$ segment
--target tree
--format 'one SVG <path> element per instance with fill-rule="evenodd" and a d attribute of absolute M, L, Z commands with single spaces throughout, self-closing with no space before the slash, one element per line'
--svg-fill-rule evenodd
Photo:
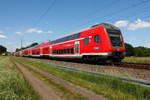
<path fill-rule="evenodd" d="M 131 44 L 127 43 L 125 43 L 126 49 L 126 56 L 134 56 L 134 48 Z"/>
<path fill-rule="evenodd" d="M 145 48 L 147 47 L 138 46 L 140 47 L 135 47 L 134 50 L 135 56 L 141 57 L 145 57 L 150 56 L 150 48 Z"/>
<path fill-rule="evenodd" d="M 34 43 L 33 43 L 28 47 L 32 47 L 39 44 L 36 42 Z"/>
<path fill-rule="evenodd" d="M 7 48 L 1 45 L 0 46 L 0 55 L 3 53 L 7 52 Z"/>
<path fill-rule="evenodd" d="M 17 47 L 15 51 L 17 52 L 21 49 L 18 48 Z"/>

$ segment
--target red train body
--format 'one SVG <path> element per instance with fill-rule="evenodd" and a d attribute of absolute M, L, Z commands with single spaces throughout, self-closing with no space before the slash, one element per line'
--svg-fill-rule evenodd
<path fill-rule="evenodd" d="M 123 37 L 120 30 L 116 27 L 110 24 L 106 23 L 104 23 L 97 25 L 93 26 L 90 28 L 83 31 L 77 32 L 49 42 L 43 43 L 34 47 L 26 49 L 22 51 L 17 52 L 14 54 L 21 56 L 35 56 L 39 57 L 46 56 L 52 58 L 68 58 L 81 59 L 85 61 L 100 62 L 100 61 L 105 62 L 119 62 L 124 58 L 125 48 Z"/>

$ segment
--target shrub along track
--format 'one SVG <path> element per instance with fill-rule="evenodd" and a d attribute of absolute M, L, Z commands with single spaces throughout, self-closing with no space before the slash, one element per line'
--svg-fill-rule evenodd
<path fill-rule="evenodd" d="M 67 81 L 53 75 L 47 72 L 41 70 L 34 66 L 27 64 L 26 64 L 22 62 L 18 62 L 16 59 L 15 62 L 13 58 L 14 63 L 19 67 L 19 68 L 23 73 L 24 74 L 26 75 L 26 71 L 25 73 L 21 70 L 27 70 L 27 69 L 23 67 L 26 67 L 33 70 L 38 73 L 45 76 L 46 77 L 50 80 L 52 80 L 56 82 L 58 84 L 62 85 L 67 88 L 74 92 L 75 93 L 77 93 L 82 95 L 86 98 L 83 99 L 88 100 L 88 99 L 91 100 L 106 100 L 105 98 L 99 95 L 95 94 L 95 93 L 88 90 L 77 85 L 71 83 Z M 56 99 L 51 99 L 52 100 L 57 100 L 61 99 L 56 96 L 53 97 L 56 97 Z M 41 91 L 39 90 L 41 89 L 37 90 L 38 91 L 39 91 L 41 95 L 43 95 L 43 93 L 41 94 L 41 92 L 44 92 L 43 90 Z M 46 93 L 47 91 L 46 95 L 48 92 L 49 95 L 48 90 L 45 91 Z M 32 76 L 30 73 L 28 76 Z M 50 99 L 44 99 L 46 100 L 50 100 Z M 45 95 L 46 98 L 48 97 Z M 29 80 L 30 82 L 30 77 Z M 54 95 L 53 93 L 52 95 Z M 32 78 L 31 79 L 32 81 Z M 31 83 L 32 85 L 32 82 Z"/>

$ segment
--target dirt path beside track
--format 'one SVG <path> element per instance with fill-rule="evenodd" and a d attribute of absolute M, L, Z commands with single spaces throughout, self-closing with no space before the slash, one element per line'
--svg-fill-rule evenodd
<path fill-rule="evenodd" d="M 23 64 L 25 66 L 26 66 L 41 74 L 45 76 L 51 80 L 55 81 L 55 82 L 64 86 L 72 91 L 75 91 L 73 92 L 78 93 L 86 97 L 90 100 L 108 100 L 103 97 L 94 93 L 93 92 L 79 86 L 71 83 L 67 81 L 53 75 L 47 72 L 41 70 L 36 67 L 33 66 L 28 64 L 26 65 L 25 63 L 25 65 L 22 63 L 21 62 L 21 66 Z M 54 98 L 53 100 L 55 100 Z"/>
<path fill-rule="evenodd" d="M 51 88 L 42 81 L 36 77 L 34 76 L 33 75 L 30 71 L 21 64 L 16 62 L 15 63 L 18 68 L 23 74 L 25 77 L 29 82 L 35 91 L 38 92 L 41 97 L 42 100 L 61 100 L 59 96 L 57 96 Z"/>

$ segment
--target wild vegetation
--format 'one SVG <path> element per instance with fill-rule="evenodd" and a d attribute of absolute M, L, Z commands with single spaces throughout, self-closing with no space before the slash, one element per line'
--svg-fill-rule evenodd
<path fill-rule="evenodd" d="M 126 51 L 126 56 L 130 56 L 141 57 L 150 57 L 150 48 L 145 47 L 141 46 L 137 47 L 134 47 L 130 44 L 126 43 L 126 47 L 127 53 Z"/>
<path fill-rule="evenodd" d="M 82 87 L 87 88 L 87 89 L 92 91 L 96 93 L 104 96 L 110 99 L 111 100 L 150 100 L 150 88 L 147 88 L 134 84 L 118 79 L 106 76 L 101 76 L 93 75 L 81 72 L 74 72 L 62 69 L 56 68 L 56 67 L 43 64 L 39 63 L 36 61 L 31 60 L 23 58 L 16 58 L 20 61 L 26 64 L 30 64 L 35 66 L 41 69 L 42 70 L 46 71 L 52 74 L 62 78 L 73 83 L 74 84 L 80 85 Z"/>
<path fill-rule="evenodd" d="M 16 67 L 10 60 L 9 57 L 0 57 L 0 100 L 39 100 L 39 98 L 38 94 L 34 92 L 32 88 L 29 84 L 25 79 L 18 69 Z"/>
<path fill-rule="evenodd" d="M 150 64 L 150 57 L 135 57 L 131 56 L 133 57 L 125 57 L 125 59 L 123 59 L 123 62 L 136 63 Z"/>

